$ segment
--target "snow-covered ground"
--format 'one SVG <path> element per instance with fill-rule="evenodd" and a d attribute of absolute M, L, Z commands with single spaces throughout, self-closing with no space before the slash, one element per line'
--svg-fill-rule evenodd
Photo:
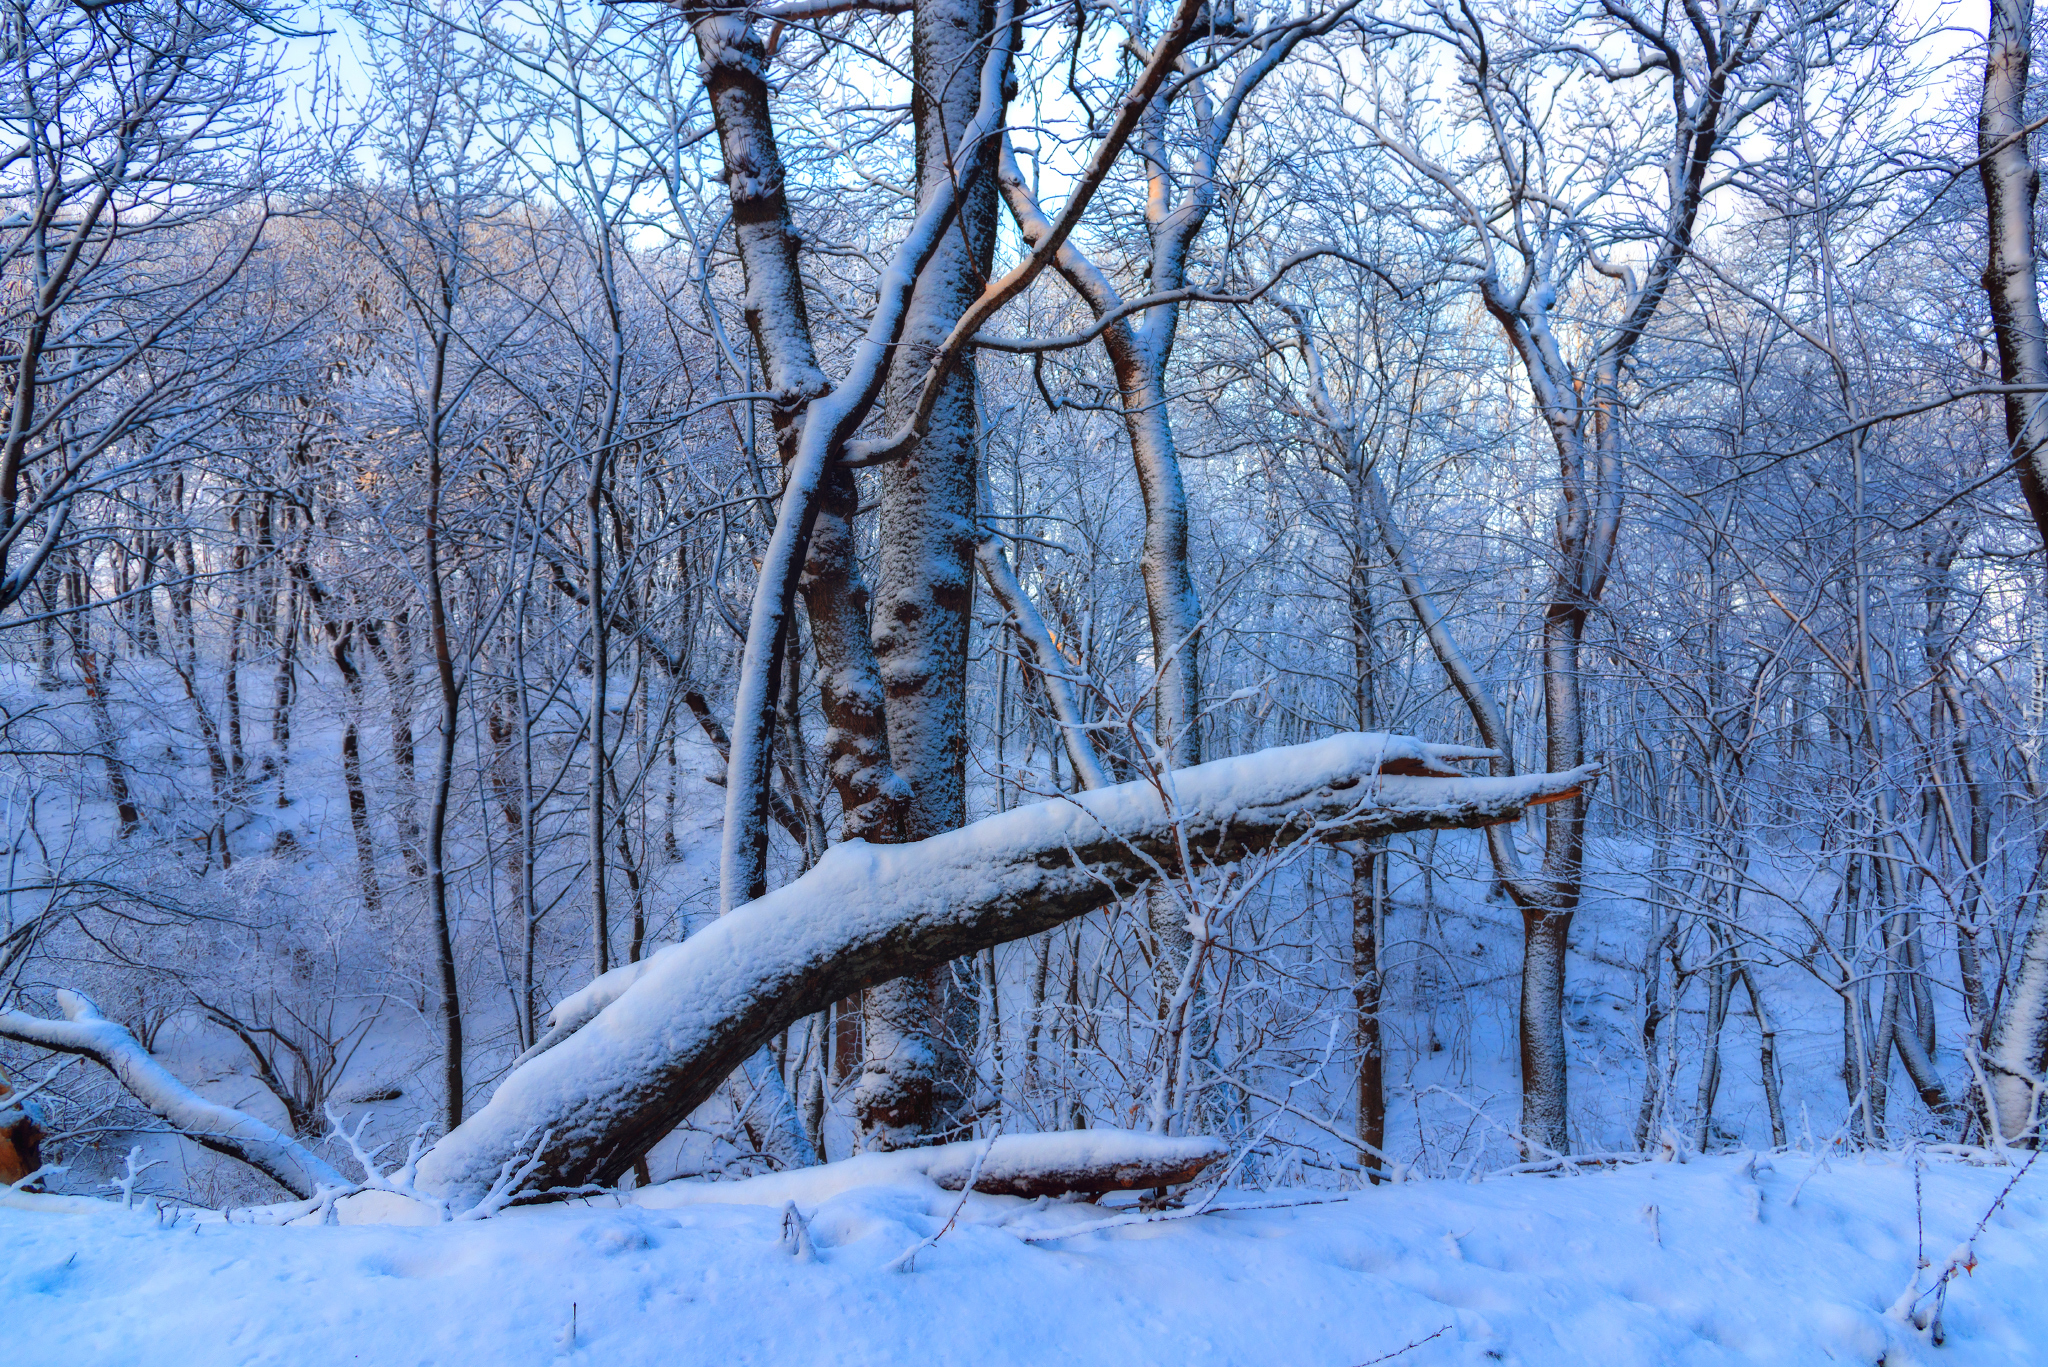
<path fill-rule="evenodd" d="M 0 1361 L 27 1364 L 514 1366 L 525 1364 L 1137 1364 L 1353 1367 L 1399 1352 L 1401 1364 L 1976 1364 L 2048 1362 L 2048 1165 L 2021 1178 L 1974 1243 L 1974 1268 L 1949 1283 L 1940 1346 L 1893 1314 L 1924 1247 L 1929 1285 L 2013 1180 L 2014 1170 L 1931 1154 L 1816 1157 L 1781 1152 L 1652 1163 L 1577 1176 L 1410 1182 L 1287 1208 L 1242 1208 L 1290 1195 L 1235 1192 L 1203 1215 L 1152 1221 L 1096 1206 L 970 1196 L 952 1228 L 901 1272 L 890 1265 L 946 1225 L 962 1198 L 899 1166 L 867 1159 L 747 1182 L 665 1184 L 603 1203 L 517 1210 L 488 1221 L 420 1227 L 390 1223 L 281 1227 L 69 1197 L 0 1196 Z M 792 1253 L 783 1230 L 787 1202 L 807 1217 L 815 1255 Z"/>

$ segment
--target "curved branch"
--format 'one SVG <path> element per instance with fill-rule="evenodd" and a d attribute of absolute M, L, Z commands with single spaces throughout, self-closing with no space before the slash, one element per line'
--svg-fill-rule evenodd
<path fill-rule="evenodd" d="M 206 1100 L 181 1082 L 148 1052 L 126 1027 L 106 1018 L 82 993 L 60 989 L 56 995 L 65 1020 L 49 1020 L 14 1011 L 0 1012 L 0 1037 L 47 1049 L 91 1058 L 112 1073 L 136 1100 L 181 1133 L 205 1147 L 248 1163 L 300 1198 L 311 1198 L 326 1190 L 353 1190 L 356 1186 L 331 1165 L 296 1140 L 241 1110 Z"/>

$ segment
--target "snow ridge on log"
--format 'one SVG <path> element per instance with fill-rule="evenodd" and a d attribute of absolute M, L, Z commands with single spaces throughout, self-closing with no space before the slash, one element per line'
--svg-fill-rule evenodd
<path fill-rule="evenodd" d="M 1451 764 L 1488 757 L 1493 752 L 1382 734 L 1349 734 L 1174 771 L 1158 786 L 1143 780 L 1012 810 L 912 845 L 837 845 L 805 876 L 713 923 L 684 944 L 658 957 L 580 1030 L 509 1074 L 486 1105 L 422 1156 L 420 1187 L 450 1199 L 484 1192 L 504 1162 L 545 1133 L 538 1189 L 614 1182 L 655 1142 L 713 1094 L 726 1076 L 777 1031 L 858 989 L 1051 928 L 1134 892 L 1174 858 L 1181 835 L 1201 858 L 1222 862 L 1302 838 L 1349 839 L 1510 821 L 1531 805 L 1574 795 L 1599 772 L 1596 764 L 1563 773 L 1500 778 L 1456 777 Z"/>
<path fill-rule="evenodd" d="M 1229 1152 L 1224 1141 L 1209 1136 L 1170 1136 L 1119 1130 L 1086 1130 L 1069 1132 L 1003 1136 L 993 1141 L 969 1140 L 912 1152 L 931 1157 L 921 1165 L 925 1175 L 942 1188 L 958 1191 L 965 1186 L 977 1158 L 987 1151 L 974 1185 L 979 1194 L 1028 1197 L 1143 1189 L 1187 1183 Z"/>

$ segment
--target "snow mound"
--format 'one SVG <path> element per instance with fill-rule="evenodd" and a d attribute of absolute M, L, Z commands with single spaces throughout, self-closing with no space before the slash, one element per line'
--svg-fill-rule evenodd
<path fill-rule="evenodd" d="M 1975 1241 L 1975 1269 L 1948 1284 L 1941 1345 L 1891 1314 L 1923 1248 L 1937 1270 L 1982 1221 L 2014 1169 L 1894 1155 L 1832 1158 L 1783 1155 L 1643 1165 L 1577 1177 L 1404 1183 L 1282 1210 L 1258 1206 L 1317 1194 L 1232 1192 L 1213 1211 L 1179 1220 L 1131 1213 L 1104 1229 L 1105 1207 L 945 1192 L 889 1154 L 861 1160 L 872 1181 L 790 1197 L 770 1179 L 722 1184 L 745 1204 L 666 1187 L 572 1206 L 529 1207 L 471 1225 L 278 1227 L 68 1200 L 0 1200 L 0 1278 L 8 1361 L 165 1366 L 553 1367 L 557 1364 L 918 1364 L 995 1367 L 1054 1362 L 1082 1367 L 1350 1367 L 1405 1348 L 1401 1367 L 1599 1367 L 1870 1363 L 2003 1367 L 2040 1361 L 2048 1329 L 2048 1171 L 2024 1178 Z M 814 1252 L 796 1255 L 784 1235 L 784 1203 L 793 1198 Z M 905 1272 L 889 1271 L 905 1251 L 939 1233 L 959 1206 L 959 1220 Z"/>

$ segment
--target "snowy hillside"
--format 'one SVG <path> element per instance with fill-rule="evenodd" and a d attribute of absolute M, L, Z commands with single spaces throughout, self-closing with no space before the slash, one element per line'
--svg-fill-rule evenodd
<path fill-rule="evenodd" d="M 340 1367 L 717 1364 L 1070 1364 L 1074 1367 L 1354 1367 L 1403 1350 L 1402 1363 L 1590 1367 L 1829 1363 L 2005 1367 L 2042 1361 L 2048 1327 L 2048 1173 L 2029 1173 L 1991 1217 L 1940 1304 L 1941 1346 L 1897 1311 L 1924 1248 L 1930 1289 L 2013 1178 L 2015 1169 L 1941 1157 L 1779 1155 L 1643 1164 L 1576 1177 L 1404 1183 L 1283 1209 L 1302 1194 L 1238 1192 L 1192 1219 L 1000 1197 L 960 1197 L 912 1177 L 871 1184 L 854 1163 L 746 1182 L 669 1184 L 571 1207 L 522 1209 L 480 1224 L 262 1227 L 263 1211 L 218 1215 L 15 1195 L 0 1206 L 8 1361 L 146 1367 Z M 811 1252 L 791 1252 L 783 1212 L 792 1201 L 807 1222 Z M 959 1211 L 957 1222 L 901 1272 L 890 1267 Z"/>
<path fill-rule="evenodd" d="M 347 0 L 0 0 L 0 1367 L 1075 1365 L 2047 1364 L 2048 984 L 2048 438 L 2031 0 L 1956 11 L 1877 0 L 1070 0 Z"/>

